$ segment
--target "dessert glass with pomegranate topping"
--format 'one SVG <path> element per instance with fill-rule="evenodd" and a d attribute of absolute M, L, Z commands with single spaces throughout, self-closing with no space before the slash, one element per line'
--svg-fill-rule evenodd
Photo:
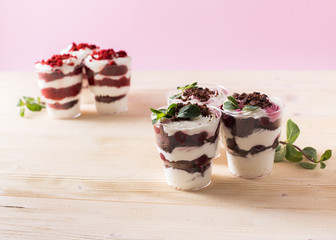
<path fill-rule="evenodd" d="M 155 132 L 157 147 L 160 157 L 163 161 L 164 165 L 164 172 L 168 185 L 181 190 L 197 190 L 205 187 L 209 185 L 211 181 L 212 159 L 216 157 L 218 145 L 218 137 L 220 125 L 221 114 L 220 110 L 214 107 L 210 106 L 187 103 L 188 104 L 178 103 L 172 103 L 171 105 L 158 109 L 151 109 L 152 113 L 152 122 Z"/>
<path fill-rule="evenodd" d="M 95 94 L 95 102 L 98 113 L 103 114 L 112 114 L 127 111 L 127 94 L 130 88 L 131 70 L 131 59 L 124 50 L 116 52 L 112 49 L 103 50 L 95 51 L 84 60 L 85 67 L 91 91 Z"/>
<path fill-rule="evenodd" d="M 80 116 L 80 94 L 82 86 L 82 71 L 81 60 L 76 57 L 69 54 L 63 54 L 61 55 L 55 55 L 47 60 L 43 60 L 35 64 L 35 68 L 38 73 L 38 84 L 45 102 L 46 102 L 46 106 L 49 116 L 60 119 L 65 118 L 72 118 Z"/>
<path fill-rule="evenodd" d="M 199 87 L 197 82 L 195 82 L 182 87 L 178 87 L 167 92 L 166 96 L 168 105 L 172 103 L 184 103 L 188 102 L 202 104 L 211 105 L 216 107 L 220 107 L 227 96 L 227 89 L 219 85 L 207 84 L 202 84 Z"/>
<path fill-rule="evenodd" d="M 77 43 L 72 43 L 66 48 L 61 51 L 61 54 L 69 54 L 75 56 L 83 63 L 84 59 L 94 51 L 99 49 L 99 47 L 93 44 L 82 43 L 76 44 Z M 92 94 L 89 89 L 88 86 L 88 81 L 86 75 L 85 69 L 83 66 L 83 82 L 82 97 L 82 101 L 84 101 L 84 103 L 93 103 Z"/>
<path fill-rule="evenodd" d="M 266 176 L 270 174 L 272 170 L 275 154 L 275 150 L 278 145 L 281 129 L 281 119 L 284 106 L 280 99 L 273 97 L 269 98 L 267 95 L 254 92 L 249 94 L 243 93 L 241 94 L 235 93 L 227 98 L 222 107 L 222 133 L 224 144 L 226 148 L 228 165 L 231 172 L 235 175 L 243 178 L 252 179 Z"/>

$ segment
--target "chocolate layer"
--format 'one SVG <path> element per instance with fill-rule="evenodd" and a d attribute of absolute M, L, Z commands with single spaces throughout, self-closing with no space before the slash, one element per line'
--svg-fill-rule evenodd
<path fill-rule="evenodd" d="M 126 86 L 130 86 L 130 78 L 123 77 L 117 80 L 112 79 L 108 78 L 104 78 L 101 80 L 96 80 L 92 78 L 88 78 L 90 86 L 101 86 L 116 87 L 118 88 Z"/>
<path fill-rule="evenodd" d="M 207 132 L 202 132 L 197 134 L 191 135 L 186 134 L 181 131 L 176 132 L 174 135 L 170 136 L 165 132 L 162 125 L 160 125 L 160 128 L 154 126 L 154 129 L 156 133 L 156 140 L 159 147 L 166 152 L 170 153 L 177 147 L 199 147 L 206 143 L 214 143 L 218 137 L 219 130 L 220 124 L 218 124 L 218 126 L 214 135 L 209 137 Z"/>
<path fill-rule="evenodd" d="M 96 96 L 95 99 L 97 102 L 110 103 L 121 99 L 125 97 L 126 95 L 125 93 L 124 95 L 116 96 L 113 97 L 109 96 Z"/>
<path fill-rule="evenodd" d="M 120 76 L 126 74 L 128 71 L 128 67 L 125 65 L 113 65 L 107 64 L 99 73 L 99 74 L 109 76 Z"/>
<path fill-rule="evenodd" d="M 96 80 L 95 78 L 95 74 L 101 74 L 101 72 L 97 73 L 94 73 L 90 68 L 86 67 L 85 68 L 87 77 L 90 85 L 93 86 L 97 85 L 98 86 L 104 86 L 115 87 L 119 88 L 125 86 L 130 86 L 130 78 L 128 78 L 124 76 L 117 80 L 107 77 L 100 80 Z M 123 66 L 109 65 L 107 66 L 121 67 Z M 126 74 L 128 70 L 127 71 L 127 67 L 126 66 L 126 71 L 124 74 L 120 74 L 122 75 Z M 112 74 L 108 76 L 120 76 L 118 75 L 112 75 Z M 106 75 L 108 74 L 104 74 L 102 75 Z M 103 68 L 102 72 L 104 70 Z"/>
<path fill-rule="evenodd" d="M 74 71 L 70 72 L 71 73 L 64 74 L 61 70 L 57 69 L 51 73 L 38 73 L 39 77 L 39 79 L 43 80 L 47 82 L 54 81 L 59 79 L 63 79 L 61 78 L 71 76 L 77 75 L 82 73 L 82 66 L 79 66 L 75 68 Z"/>
<path fill-rule="evenodd" d="M 76 84 L 66 88 L 62 88 L 58 89 L 54 88 L 45 88 L 41 90 L 42 95 L 46 98 L 54 100 L 61 100 L 67 97 L 73 97 L 77 96 L 80 92 L 82 87 L 82 82 Z"/>
<path fill-rule="evenodd" d="M 49 108 L 51 108 L 59 110 L 63 110 L 71 108 L 77 104 L 78 102 L 78 100 L 73 100 L 75 101 L 71 101 L 64 104 L 57 103 L 51 104 L 49 103 L 47 104 Z"/>
<path fill-rule="evenodd" d="M 174 169 L 178 169 L 183 170 L 189 173 L 192 173 L 199 172 L 203 174 L 207 168 L 211 165 L 211 158 L 204 154 L 198 158 L 191 161 L 182 160 L 178 161 L 168 161 L 162 153 L 160 153 L 160 158 L 164 161 L 165 167 L 173 167 Z"/>
<path fill-rule="evenodd" d="M 230 138 L 226 139 L 227 150 L 232 154 L 237 156 L 244 157 L 249 154 L 253 155 L 261 152 L 271 148 L 274 149 L 278 146 L 279 140 L 278 142 L 279 137 L 279 135 L 274 141 L 272 145 L 270 146 L 257 145 L 253 146 L 249 151 L 240 149 L 235 139 L 236 138 Z"/>
<path fill-rule="evenodd" d="M 224 113 L 222 115 L 222 120 L 225 126 L 226 127 L 230 129 L 232 135 L 234 136 L 243 137 L 241 138 L 246 137 L 252 134 L 254 130 L 258 129 L 273 130 L 274 130 L 280 127 L 281 123 L 281 118 L 280 118 L 273 122 L 272 123 L 268 117 L 264 117 L 258 118 L 256 119 L 251 117 L 247 118 L 236 118 Z"/>

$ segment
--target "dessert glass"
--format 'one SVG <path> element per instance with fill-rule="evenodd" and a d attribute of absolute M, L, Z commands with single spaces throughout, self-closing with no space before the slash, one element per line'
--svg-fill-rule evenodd
<path fill-rule="evenodd" d="M 127 94 L 130 88 L 131 70 L 131 58 L 123 51 L 115 52 L 111 49 L 106 50 L 101 50 L 97 52 L 94 52 L 86 58 L 84 62 L 90 88 L 95 96 L 95 103 L 98 113 L 105 115 L 128 111 L 128 98 Z"/>
<path fill-rule="evenodd" d="M 196 96 L 191 96 L 191 99 L 186 100 L 184 101 L 181 99 L 176 98 L 172 97 L 178 94 L 182 94 L 182 91 L 179 89 L 172 89 L 170 90 L 166 93 L 167 103 L 169 105 L 172 103 L 184 103 L 189 102 L 195 104 L 195 103 L 202 104 L 210 105 L 219 108 L 223 103 L 226 98 L 228 93 L 227 89 L 220 85 L 211 84 L 207 84 L 199 83 L 201 84 L 197 87 L 203 88 L 207 88 L 211 90 L 212 91 L 218 92 L 219 93 L 215 95 L 211 95 L 209 99 L 205 101 L 202 101 L 195 97 Z"/>
<path fill-rule="evenodd" d="M 226 149 L 228 166 L 231 173 L 241 178 L 252 179 L 263 177 L 268 175 L 271 173 L 274 161 L 276 147 L 277 147 L 281 131 L 281 119 L 284 106 L 283 102 L 278 98 L 273 97 L 269 99 L 271 103 L 273 103 L 272 107 L 265 109 L 260 109 L 252 111 L 222 110 L 222 126 L 221 128 L 223 145 L 224 145 Z"/>
<path fill-rule="evenodd" d="M 55 55 L 47 61 L 43 60 L 35 64 L 35 68 L 38 74 L 38 84 L 42 95 L 42 99 L 46 104 L 46 108 L 50 117 L 57 119 L 72 118 L 80 116 L 80 94 L 82 86 L 82 69 L 80 60 L 76 57 L 66 54 L 61 55 Z"/>
<path fill-rule="evenodd" d="M 179 190 L 196 190 L 204 188 L 211 183 L 212 159 L 217 156 L 218 142 L 218 137 L 220 125 L 220 121 L 221 113 L 219 109 L 213 107 L 209 107 L 212 113 L 211 116 L 203 117 L 201 116 L 195 120 L 187 121 L 179 121 L 175 122 L 167 121 L 161 122 L 159 121 L 153 125 L 155 132 L 158 153 L 163 161 L 165 177 L 168 185 Z"/>

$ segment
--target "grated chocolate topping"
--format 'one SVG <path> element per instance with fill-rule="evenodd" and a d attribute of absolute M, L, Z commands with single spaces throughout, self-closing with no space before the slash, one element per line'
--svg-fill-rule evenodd
<path fill-rule="evenodd" d="M 246 92 L 239 94 L 238 93 L 234 93 L 232 96 L 237 100 L 238 104 L 243 105 L 248 105 L 257 106 L 263 109 L 270 107 L 273 105 L 269 100 L 268 96 L 265 94 L 260 94 L 259 92 L 255 92 L 247 94 Z"/>
<path fill-rule="evenodd" d="M 212 95 L 217 96 L 219 95 L 218 91 L 216 90 L 213 91 L 208 88 L 205 88 L 199 87 L 197 88 L 189 88 L 184 90 L 181 95 L 181 96 L 177 98 L 180 99 L 184 102 L 190 101 L 192 96 L 193 96 L 201 102 L 205 102 L 209 100 Z"/>

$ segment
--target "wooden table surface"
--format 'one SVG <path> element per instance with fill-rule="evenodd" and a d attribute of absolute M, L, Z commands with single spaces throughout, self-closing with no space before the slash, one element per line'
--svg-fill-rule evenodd
<path fill-rule="evenodd" d="M 335 105 L 336 72 L 256 71 L 194 72 L 172 72 L 154 71 L 150 72 L 135 72 L 132 77 L 132 86 L 129 95 L 129 111 L 115 116 L 98 116 L 92 104 L 82 104 L 82 116 L 74 120 L 55 120 L 48 118 L 46 111 L 28 115 L 24 118 L 19 117 L 16 102 L 21 95 L 35 96 L 39 94 L 35 73 L 0 73 L 1 110 L 0 121 L 0 239 L 54 239 L 61 240 L 88 239 L 92 240 L 115 239 L 303 239 L 336 239 L 336 163 L 334 155 L 329 161 L 326 169 L 305 170 L 293 163 L 285 162 L 276 163 L 270 176 L 257 180 L 246 180 L 234 177 L 229 172 L 223 149 L 219 158 L 215 159 L 211 185 L 205 189 L 193 192 L 178 191 L 167 186 L 164 177 L 162 163 L 157 153 L 148 108 L 164 105 L 165 101 L 164 93 L 167 89 L 196 81 L 222 84 L 232 92 L 257 91 L 282 98 L 286 104 L 283 124 L 289 117 L 300 126 L 302 132 L 297 141 L 297 145 L 317 147 L 319 156 L 325 149 L 332 149 L 336 154 L 336 109 Z"/>

